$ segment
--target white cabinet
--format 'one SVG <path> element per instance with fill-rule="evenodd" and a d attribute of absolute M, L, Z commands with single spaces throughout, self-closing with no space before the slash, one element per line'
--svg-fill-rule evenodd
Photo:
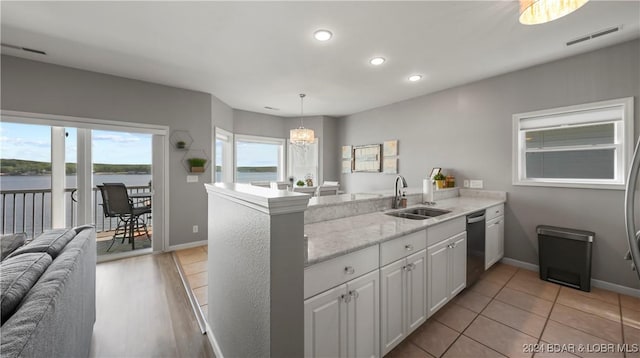
<path fill-rule="evenodd" d="M 487 219 L 485 237 L 485 269 L 489 269 L 492 265 L 501 259 L 504 255 L 504 206 L 502 204 L 490 208 L 486 210 L 486 215 Z"/>
<path fill-rule="evenodd" d="M 379 301 L 379 271 L 377 270 L 308 299 L 304 302 L 305 328 L 305 357 L 379 357 L 379 314 L 380 310 Z"/>
<path fill-rule="evenodd" d="M 466 239 L 466 230 L 446 239 L 441 241 L 427 248 L 427 282 L 428 304 L 428 316 L 432 315 L 443 306 L 452 298 L 465 288 L 466 284 L 466 252 L 467 248 Z"/>
<path fill-rule="evenodd" d="M 403 259 L 398 260 L 381 268 L 380 272 L 381 276 L 381 327 L 382 355 L 386 354 L 423 323 L 426 319 L 427 298 L 426 293 L 426 250 L 422 250 Z M 426 245 L 424 230 L 421 234 Z"/>

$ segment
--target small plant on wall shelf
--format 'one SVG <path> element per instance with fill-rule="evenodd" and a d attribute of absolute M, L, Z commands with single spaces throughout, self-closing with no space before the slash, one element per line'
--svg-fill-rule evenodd
<path fill-rule="evenodd" d="M 178 141 L 177 143 L 176 141 L 176 146 L 178 149 L 182 149 L 186 148 L 186 143 L 183 141 Z"/>
<path fill-rule="evenodd" d="M 205 167 L 207 160 L 208 159 L 202 158 L 190 158 L 187 160 L 189 164 L 190 170 L 193 173 L 202 173 L 205 171 Z"/>
<path fill-rule="evenodd" d="M 305 184 L 306 183 L 302 180 L 298 180 L 296 183 L 297 186 L 300 187 L 304 186 Z"/>

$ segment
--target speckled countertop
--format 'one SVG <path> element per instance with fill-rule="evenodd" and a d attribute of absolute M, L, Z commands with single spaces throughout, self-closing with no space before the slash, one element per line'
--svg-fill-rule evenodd
<path fill-rule="evenodd" d="M 361 215 L 314 223 L 305 225 L 305 233 L 308 237 L 308 257 L 304 266 L 309 266 L 345 254 L 417 231 L 425 229 L 430 226 L 505 202 L 505 198 L 473 197 L 462 196 L 438 201 L 434 208 L 450 210 L 450 213 L 424 220 L 413 220 L 387 215 L 383 212 L 377 212 Z"/>

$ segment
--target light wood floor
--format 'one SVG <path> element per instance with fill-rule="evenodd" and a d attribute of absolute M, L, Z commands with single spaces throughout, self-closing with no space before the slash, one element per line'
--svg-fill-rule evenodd
<path fill-rule="evenodd" d="M 94 329 L 90 357 L 215 357 L 206 336 L 201 333 L 173 260 L 169 253 L 156 255 L 148 255 L 97 264 L 96 277 L 97 317 Z"/>
<path fill-rule="evenodd" d="M 208 245 L 201 246 L 177 251 L 176 254 L 179 262 L 186 277 L 186 279 L 194 296 L 204 315 L 205 321 L 208 316 L 208 302 L 207 298 L 208 282 L 207 269 Z"/>

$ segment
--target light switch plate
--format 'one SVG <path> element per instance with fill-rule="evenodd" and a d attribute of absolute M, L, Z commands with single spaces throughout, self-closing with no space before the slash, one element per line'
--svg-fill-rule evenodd
<path fill-rule="evenodd" d="M 470 180 L 469 182 L 470 188 L 478 189 L 482 189 L 483 187 L 483 181 L 481 180 Z"/>
<path fill-rule="evenodd" d="M 197 183 L 199 181 L 199 177 L 196 175 L 187 175 L 187 183 Z"/>

